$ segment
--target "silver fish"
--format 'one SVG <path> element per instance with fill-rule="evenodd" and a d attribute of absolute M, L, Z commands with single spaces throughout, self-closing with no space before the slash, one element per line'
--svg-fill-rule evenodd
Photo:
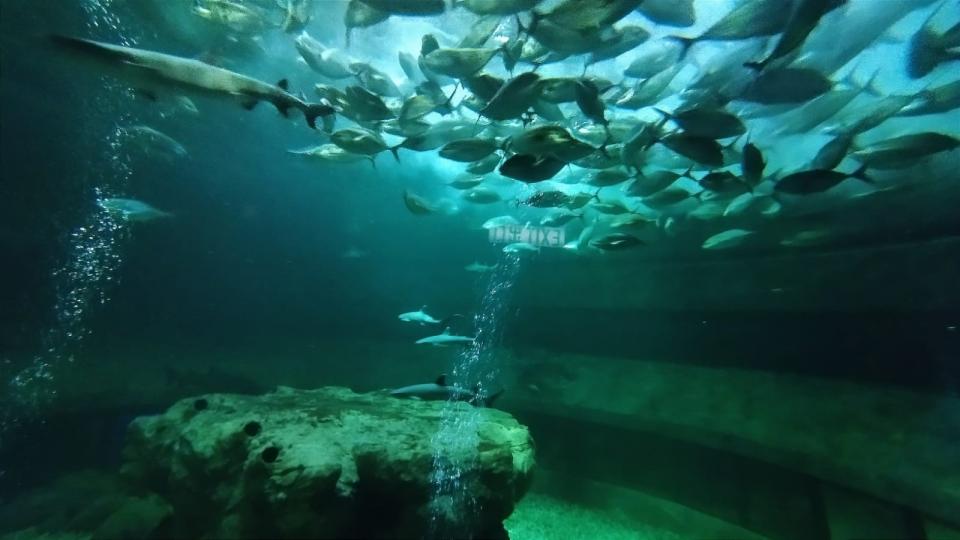
<path fill-rule="evenodd" d="M 479 112 L 483 116 L 495 120 L 505 120 L 518 117 L 530 108 L 539 95 L 540 78 L 538 74 L 531 72 L 526 72 L 515 77 L 506 82 Z"/>
<path fill-rule="evenodd" d="M 716 234 L 706 239 L 702 245 L 702 249 L 710 250 L 721 249 L 725 249 L 735 247 L 743 243 L 746 238 L 754 234 L 753 231 L 742 229 L 731 229 Z"/>
<path fill-rule="evenodd" d="M 372 131 L 358 127 L 351 127 L 334 132 L 331 136 L 331 141 L 336 145 L 351 153 L 372 156 L 377 154 L 385 150 L 390 150 L 398 162 L 399 158 L 397 151 L 397 147 L 391 147 L 387 145 L 380 135 Z"/>
<path fill-rule="evenodd" d="M 455 161 L 468 162 L 473 162 L 487 157 L 499 148 L 499 144 L 494 140 L 478 138 L 470 138 L 449 142 L 442 147 L 439 152 L 439 156 L 448 159 Z"/>
<path fill-rule="evenodd" d="M 138 222 L 144 222 L 173 217 L 171 213 L 159 210 L 148 204 L 142 201 L 134 199 L 118 198 L 106 198 L 98 200 L 98 204 L 103 208 L 109 212 L 119 216 L 125 221 Z"/>
<path fill-rule="evenodd" d="M 723 110 L 712 108 L 702 108 L 698 107 L 670 113 L 660 109 L 656 110 L 677 124 L 685 133 L 696 136 L 714 139 L 720 139 L 738 136 L 746 132 L 746 128 L 739 118 L 732 114 Z"/>
<path fill-rule="evenodd" d="M 470 202 L 478 204 L 489 204 L 501 201 L 502 199 L 499 193 L 489 188 L 483 187 L 475 187 L 464 192 L 461 196 L 464 199 Z"/>
<path fill-rule="evenodd" d="M 693 0 L 646 0 L 636 9 L 646 18 L 660 25 L 680 27 L 688 27 L 694 25 L 696 21 L 696 17 Z"/>
<path fill-rule="evenodd" d="M 960 79 L 937 87 L 928 89 L 921 92 L 917 100 L 906 106 L 897 113 L 897 116 L 914 116 L 943 113 L 960 108 Z"/>
<path fill-rule="evenodd" d="M 865 167 L 880 169 L 892 169 L 908 167 L 926 157 L 937 153 L 954 150 L 960 145 L 960 139 L 944 134 L 933 132 L 924 132 L 883 140 L 875 143 L 852 154 L 853 158 L 863 163 Z"/>
<path fill-rule="evenodd" d="M 458 79 L 467 77 L 474 74 L 484 67 L 499 51 L 495 49 L 471 48 L 440 48 L 422 57 L 422 64 L 434 72 Z"/>
<path fill-rule="evenodd" d="M 762 60 L 745 64 L 749 67 L 761 70 L 771 62 L 785 56 L 803 44 L 807 37 L 819 23 L 826 14 L 845 4 L 848 0 L 795 0 L 790 18 L 773 51 Z"/>
<path fill-rule="evenodd" d="M 339 50 L 325 47 L 318 41 L 311 36 L 304 30 L 294 41 L 297 50 L 309 67 L 318 73 L 332 79 L 341 79 L 353 77 L 354 73 L 350 66 L 350 60 Z"/>

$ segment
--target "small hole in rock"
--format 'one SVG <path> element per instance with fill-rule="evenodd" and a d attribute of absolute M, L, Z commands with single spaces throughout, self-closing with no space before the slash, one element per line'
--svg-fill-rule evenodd
<path fill-rule="evenodd" d="M 207 409 L 209 405 L 207 400 L 200 398 L 202 399 L 197 399 L 194 403 L 194 408 L 199 411 L 199 410 L 203 410 Z"/>
<path fill-rule="evenodd" d="M 251 421 L 246 424 L 243 429 L 246 434 L 251 437 L 258 435 L 262 429 L 261 425 L 255 421 Z"/>
<path fill-rule="evenodd" d="M 264 462 L 268 463 L 272 463 L 276 461 L 280 452 L 279 448 L 272 446 L 263 450 L 261 454 L 261 458 Z"/>

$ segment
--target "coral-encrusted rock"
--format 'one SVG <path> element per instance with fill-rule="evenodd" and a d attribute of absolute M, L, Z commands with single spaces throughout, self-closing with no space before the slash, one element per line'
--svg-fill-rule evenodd
<path fill-rule="evenodd" d="M 131 424 L 125 449 L 123 473 L 130 480 L 161 495 L 174 506 L 173 533 L 181 537 L 411 538 L 427 535 L 431 524 L 475 538 L 506 536 L 502 523 L 529 486 L 534 461 L 532 440 L 527 429 L 508 414 L 494 409 L 475 409 L 468 404 L 401 400 L 380 394 L 357 394 L 347 389 L 332 387 L 307 391 L 284 388 L 263 396 L 209 395 L 179 401 L 163 415 L 139 418 Z M 473 512 L 455 512 L 437 520 L 435 487 L 430 480 L 434 468 L 435 438 L 446 406 L 470 429 L 457 439 L 471 441 L 466 447 L 444 452 L 445 459 L 461 464 L 455 486 L 472 502 Z"/>

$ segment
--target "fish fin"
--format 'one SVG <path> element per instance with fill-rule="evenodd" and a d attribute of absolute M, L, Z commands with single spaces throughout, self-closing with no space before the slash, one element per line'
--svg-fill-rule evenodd
<path fill-rule="evenodd" d="M 284 78 L 276 82 L 276 86 L 286 92 L 289 90 L 289 83 L 288 79 Z"/>
<path fill-rule="evenodd" d="M 875 181 L 870 177 L 866 175 L 867 165 L 863 163 L 858 169 L 850 174 L 850 177 L 856 178 L 869 184 L 875 184 Z"/>
<path fill-rule="evenodd" d="M 689 50 L 698 40 L 698 38 L 691 38 L 673 35 L 669 35 L 664 38 L 679 43 L 682 48 L 678 61 L 682 61 L 686 56 Z"/>
<path fill-rule="evenodd" d="M 876 79 L 879 72 L 878 68 L 870 77 L 867 81 L 862 87 L 862 90 L 868 94 L 875 97 L 884 97 L 886 94 L 879 89 L 876 85 Z"/>
<path fill-rule="evenodd" d="M 254 109 L 259 102 L 259 100 L 255 98 L 251 98 L 241 102 L 241 105 L 244 109 L 249 111 Z"/>
<path fill-rule="evenodd" d="M 435 381 L 434 381 L 436 385 L 441 386 L 447 386 L 446 379 L 446 374 L 440 374 L 436 379 Z"/>
<path fill-rule="evenodd" d="M 322 117 L 322 129 L 325 133 L 330 134 L 334 131 L 336 116 L 332 113 Z"/>
<path fill-rule="evenodd" d="M 316 119 L 319 115 L 324 117 L 324 130 L 327 131 L 327 117 L 332 117 L 335 111 L 331 106 L 324 104 L 307 104 L 304 114 L 308 124 L 311 128 L 316 129 Z M 282 114 L 286 115 L 283 109 L 280 110 Z M 332 124 L 329 128 L 332 129 Z"/>
<path fill-rule="evenodd" d="M 599 150 L 602 155 L 608 159 L 612 159 L 607 150 L 607 148 L 611 141 L 613 137 L 610 131 L 608 126 L 605 126 L 606 135 L 604 140 L 602 144 L 600 145 Z"/>
<path fill-rule="evenodd" d="M 743 134 L 740 134 L 733 139 L 728 143 L 726 145 L 722 145 L 720 146 L 724 149 L 733 149 L 735 144 L 743 137 Z"/>
<path fill-rule="evenodd" d="M 690 165 L 686 171 L 681 174 L 682 177 L 685 177 L 696 181 L 696 179 L 691 174 L 694 167 L 694 165 Z"/>
<path fill-rule="evenodd" d="M 445 102 L 440 105 L 441 106 L 449 107 L 452 100 L 458 91 L 461 87 L 461 82 L 458 78 L 454 89 L 450 95 L 445 101 Z"/>
<path fill-rule="evenodd" d="M 669 119 L 673 117 L 674 116 L 670 113 L 658 107 L 653 107 L 653 109 L 657 112 L 661 114 L 667 119 Z"/>
<path fill-rule="evenodd" d="M 370 161 L 372 166 L 375 170 L 377 169 L 375 160 L 375 156 L 368 156 L 368 158 Z"/>
<path fill-rule="evenodd" d="M 483 114 L 478 113 L 477 116 L 474 127 L 473 135 L 476 136 L 478 133 L 477 129 L 481 118 Z"/>
<path fill-rule="evenodd" d="M 400 161 L 398 149 L 401 148 L 403 143 L 399 144 L 388 148 L 393 155 L 395 159 L 399 164 Z"/>
<path fill-rule="evenodd" d="M 518 28 L 518 32 L 524 34 L 530 35 L 532 31 L 534 31 L 537 24 L 541 16 L 535 11 L 531 11 L 531 21 L 529 25 L 525 26 L 521 21 L 519 14 L 515 14 L 515 20 Z"/>
<path fill-rule="evenodd" d="M 758 73 L 762 71 L 766 64 L 766 60 L 755 62 L 746 62 L 742 65 Z"/>
<path fill-rule="evenodd" d="M 446 327 L 445 327 L 442 333 L 442 335 L 449 335 L 451 331 L 450 327 L 448 326 Z"/>

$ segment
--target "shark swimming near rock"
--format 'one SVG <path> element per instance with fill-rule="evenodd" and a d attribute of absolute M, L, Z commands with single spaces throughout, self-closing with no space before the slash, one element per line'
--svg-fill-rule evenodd
<path fill-rule="evenodd" d="M 465 401 L 477 406 L 490 407 L 503 392 L 503 390 L 487 395 L 482 392 L 479 383 L 471 390 L 447 383 L 445 374 L 441 374 L 433 383 L 424 383 L 401 387 L 390 391 L 389 395 L 400 398 L 410 398 L 428 400 Z"/>

